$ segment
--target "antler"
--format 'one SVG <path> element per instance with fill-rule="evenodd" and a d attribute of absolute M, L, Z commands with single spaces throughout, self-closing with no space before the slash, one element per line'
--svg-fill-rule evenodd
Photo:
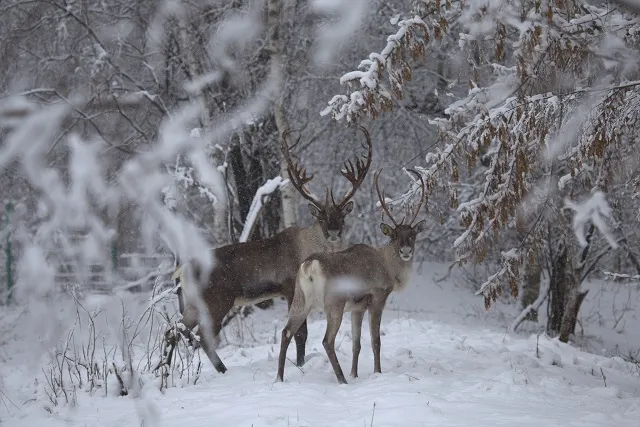
<path fill-rule="evenodd" d="M 374 175 L 374 180 L 377 193 L 381 206 L 392 222 L 394 227 L 398 227 L 399 224 L 396 222 L 388 208 L 385 201 L 384 192 L 380 190 L 379 185 L 379 176 L 383 168 L 377 171 Z"/>
<path fill-rule="evenodd" d="M 338 205 L 333 198 L 333 191 L 331 191 L 331 199 L 334 205 L 338 206 L 340 208 L 344 207 L 346 204 L 354 195 L 363 182 L 372 162 L 372 144 L 370 135 L 366 128 L 359 126 L 367 140 L 361 144 L 363 148 L 367 149 L 367 155 L 364 162 L 362 158 L 356 157 L 355 166 L 350 159 L 344 162 L 344 169 L 341 170 L 341 174 L 353 185 Z"/>
<path fill-rule="evenodd" d="M 415 170 L 413 169 L 407 169 L 407 171 L 412 173 L 416 175 L 420 181 L 421 189 L 421 197 L 419 203 L 411 220 L 409 223 L 411 226 L 415 220 L 419 212 L 425 198 L 425 184 L 421 174 Z"/>
<path fill-rule="evenodd" d="M 314 174 L 308 176 L 305 168 L 292 160 L 289 152 L 300 142 L 300 137 L 293 146 L 289 146 L 287 139 L 291 133 L 291 129 L 287 129 L 282 133 L 281 144 L 281 150 L 287 165 L 287 171 L 292 184 L 303 197 L 311 202 L 317 207 L 321 209 L 323 208 L 323 204 L 314 196 L 313 196 L 305 186 L 309 182 L 314 178 Z M 328 193 L 325 198 L 328 199 Z"/>

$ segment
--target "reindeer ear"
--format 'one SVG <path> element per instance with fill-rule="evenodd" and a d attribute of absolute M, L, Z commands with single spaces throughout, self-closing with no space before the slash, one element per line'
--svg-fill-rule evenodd
<path fill-rule="evenodd" d="M 349 201 L 342 209 L 344 213 L 345 214 L 349 214 L 352 210 L 354 205 L 353 201 Z"/>
<path fill-rule="evenodd" d="M 417 234 L 425 230 L 426 226 L 426 220 L 422 220 L 414 226 L 412 227 L 416 234 Z"/>
<path fill-rule="evenodd" d="M 309 211 L 311 215 L 317 218 L 320 218 L 320 215 L 321 213 L 318 207 L 311 203 L 308 204 Z"/>
<path fill-rule="evenodd" d="M 380 228 L 383 234 L 389 237 L 392 237 L 393 235 L 393 229 L 388 225 L 384 223 L 380 223 Z"/>

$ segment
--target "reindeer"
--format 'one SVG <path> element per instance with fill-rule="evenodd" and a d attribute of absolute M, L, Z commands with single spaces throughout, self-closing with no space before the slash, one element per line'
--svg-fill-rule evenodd
<path fill-rule="evenodd" d="M 410 280 L 416 236 L 425 228 L 425 219 L 412 226 L 424 200 L 425 185 L 419 173 L 414 170 L 409 170 L 418 176 L 421 186 L 421 198 L 413 216 L 407 225 L 403 220 L 398 224 L 389 211 L 378 184 L 380 169 L 374 176 L 377 193 L 383 210 L 393 222 L 393 228 L 382 221 L 380 225 L 382 233 L 391 239 L 387 245 L 377 248 L 363 244 L 356 244 L 343 251 L 331 253 L 319 253 L 311 255 L 301 264 L 297 274 L 294 298 L 289 310 L 288 321 L 282 333 L 278 370 L 276 381 L 282 382 L 287 349 L 292 337 L 306 320 L 311 309 L 324 310 L 327 320 L 326 332 L 322 342 L 339 383 L 347 384 L 335 352 L 335 339 L 341 324 L 344 312 L 352 312 L 352 362 L 351 377 L 356 378 L 358 374 L 358 360 L 361 347 L 360 343 L 362 323 L 365 311 L 369 311 L 370 330 L 374 359 L 374 372 L 381 373 L 380 354 L 380 326 L 382 314 L 388 297 L 392 291 L 402 290 Z"/>
<path fill-rule="evenodd" d="M 292 147 L 287 142 L 290 131 L 285 131 L 282 136 L 281 146 L 290 180 L 299 193 L 310 202 L 308 206 L 311 214 L 317 219 L 314 224 L 306 228 L 290 227 L 267 239 L 232 244 L 214 249 L 212 255 L 215 261 L 214 267 L 206 281 L 201 276 L 197 265 L 189 275 L 200 285 L 200 294 L 203 300 L 211 324 L 213 341 L 217 341 L 223 319 L 232 307 L 254 304 L 277 297 L 284 297 L 290 307 L 294 294 L 296 273 L 301 262 L 311 254 L 342 249 L 340 242 L 344 231 L 345 218 L 353 209 L 352 198 L 364 180 L 372 162 L 372 143 L 368 131 L 361 126 L 366 141 L 361 145 L 367 150 L 366 159 L 356 158 L 355 165 L 348 159 L 340 173 L 351 183 L 351 187 L 339 203 L 334 200 L 333 190 L 326 189 L 324 204 L 305 187 L 315 175 L 307 176 L 306 170 L 291 158 L 291 150 L 299 143 L 299 139 Z M 199 320 L 198 301 L 186 301 L 181 288 L 189 284 L 183 267 L 179 267 L 174 274 L 177 283 L 183 283 L 178 290 L 179 305 L 185 327 L 190 330 L 203 325 Z M 198 338 L 202 347 L 217 371 L 223 374 L 227 369 L 215 351 L 216 342 L 208 343 L 206 330 L 203 340 Z M 304 363 L 307 326 L 304 321 L 296 331 L 297 365 L 301 367 Z"/>

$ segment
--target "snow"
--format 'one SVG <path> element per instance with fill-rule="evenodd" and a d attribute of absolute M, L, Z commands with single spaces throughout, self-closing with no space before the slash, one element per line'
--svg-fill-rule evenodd
<path fill-rule="evenodd" d="M 575 212 L 573 220 L 573 226 L 574 232 L 581 246 L 585 247 L 588 243 L 585 236 L 585 225 L 591 222 L 604 236 L 607 240 L 610 246 L 615 249 L 618 248 L 617 242 L 605 220 L 612 217 L 612 211 L 606 199 L 605 194 L 601 191 L 595 191 L 590 198 L 581 203 L 575 203 L 568 199 L 565 200 L 566 206 Z"/>
<path fill-rule="evenodd" d="M 39 368 L 23 366 L 23 356 L 30 348 L 17 331 L 8 328 L 21 319 L 20 309 L 8 310 L 0 317 L 0 338 L 3 342 L 0 358 L 0 419 L 4 427 L 51 426 L 140 426 L 143 417 L 145 426 L 360 426 L 496 426 L 636 426 L 640 411 L 640 378 L 638 366 L 616 357 L 592 354 L 539 334 L 524 323 L 520 335 L 505 332 L 518 310 L 510 304 L 496 304 L 499 308 L 485 313 L 482 300 L 465 288 L 456 286 L 456 278 L 441 286 L 433 282 L 432 275 L 441 275 L 444 266 L 426 263 L 421 274 L 416 274 L 405 292 L 391 295 L 382 323 L 382 374 L 373 374 L 373 359 L 366 324 L 362 338 L 359 379 L 348 379 L 348 385 L 338 385 L 321 343 L 326 325 L 321 312 L 310 316 L 306 363 L 300 370 L 287 361 L 284 383 L 274 383 L 281 330 L 286 321 L 284 301 L 278 301 L 274 310 L 257 310 L 241 325 L 234 320 L 224 332 L 227 345 L 217 350 L 230 371 L 218 375 L 207 361 L 198 384 L 169 388 L 162 394 L 152 382 L 145 382 L 139 399 L 78 392 L 75 407 L 56 406 L 49 415 L 34 379 L 43 382 Z M 620 345 L 622 334 L 611 330 L 607 313 L 615 289 L 633 292 L 632 301 L 640 297 L 638 288 L 609 282 L 592 284 L 580 320 L 588 335 L 595 333 L 605 341 L 591 344 L 600 349 Z M 351 363 L 350 315 L 346 315 L 337 338 L 337 353 L 344 370 Z M 625 325 L 629 347 L 640 348 L 640 323 L 633 313 L 626 313 Z M 294 360 L 296 346 L 290 346 L 287 357 Z M 604 319 L 592 320 L 593 311 L 599 313 Z M 236 337 L 241 329 L 246 337 L 241 341 Z M 6 339 L 9 330 L 15 337 Z"/>

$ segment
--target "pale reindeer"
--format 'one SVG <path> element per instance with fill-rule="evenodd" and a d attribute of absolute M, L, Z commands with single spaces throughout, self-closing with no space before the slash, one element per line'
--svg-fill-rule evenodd
<path fill-rule="evenodd" d="M 340 252 L 313 254 L 302 263 L 298 271 L 294 298 L 290 307 L 288 321 L 282 333 L 277 376 L 276 381 L 283 381 L 286 352 L 292 337 L 305 321 L 311 309 L 324 310 L 327 320 L 326 332 L 322 342 L 339 383 L 347 384 L 335 352 L 335 340 L 341 324 L 344 312 L 352 312 L 352 362 L 351 377 L 357 378 L 362 323 L 365 311 L 369 311 L 370 330 L 374 359 L 374 372 L 381 373 L 380 354 L 380 325 L 383 311 L 388 297 L 392 291 L 402 290 L 410 280 L 416 236 L 424 230 L 425 220 L 418 222 L 415 226 L 411 225 L 418 214 L 424 199 L 425 185 L 419 173 L 414 170 L 409 170 L 418 176 L 421 186 L 421 199 L 409 223 L 404 225 L 404 218 L 399 224 L 395 221 L 386 204 L 378 184 L 380 170 L 375 175 L 375 184 L 380 204 L 393 223 L 393 228 L 382 221 L 380 225 L 382 233 L 391 239 L 387 245 L 378 248 L 363 244 L 354 245 Z"/>
<path fill-rule="evenodd" d="M 188 284 L 183 266 L 177 268 L 174 278 L 182 286 L 178 288 L 179 308 L 183 317 L 182 322 L 187 329 L 197 331 L 200 344 L 217 371 L 223 374 L 227 369 L 215 350 L 223 319 L 233 307 L 254 304 L 277 297 L 284 297 L 290 307 L 294 294 L 296 273 L 301 262 L 311 254 L 342 249 L 341 240 L 344 231 L 345 217 L 353 210 L 352 198 L 364 180 L 372 162 L 372 143 L 368 131 L 361 126 L 366 141 L 362 145 L 367 151 L 364 160 L 356 156 L 355 166 L 350 159 L 345 162 L 341 174 L 351 183 L 351 187 L 339 203 L 335 201 L 332 190 L 326 189 L 324 204 L 305 187 L 315 175 L 307 176 L 306 169 L 292 160 L 290 152 L 298 143 L 300 139 L 291 147 L 287 142 L 290 131 L 285 131 L 282 136 L 281 147 L 288 169 L 290 181 L 301 195 L 310 202 L 309 211 L 317 219 L 309 228 L 290 227 L 267 239 L 233 244 L 213 249 L 214 267 L 209 276 L 203 279 L 197 266 L 190 265 L 191 269 L 190 276 L 196 284 L 210 320 L 212 331 L 201 331 L 202 322 L 199 316 L 197 301 L 186 300 L 182 287 Z M 297 366 L 303 366 L 305 357 L 305 345 L 307 337 L 307 326 L 305 321 L 296 332 L 295 337 L 297 349 Z M 212 332 L 213 343 L 207 343 L 207 332 Z"/>

